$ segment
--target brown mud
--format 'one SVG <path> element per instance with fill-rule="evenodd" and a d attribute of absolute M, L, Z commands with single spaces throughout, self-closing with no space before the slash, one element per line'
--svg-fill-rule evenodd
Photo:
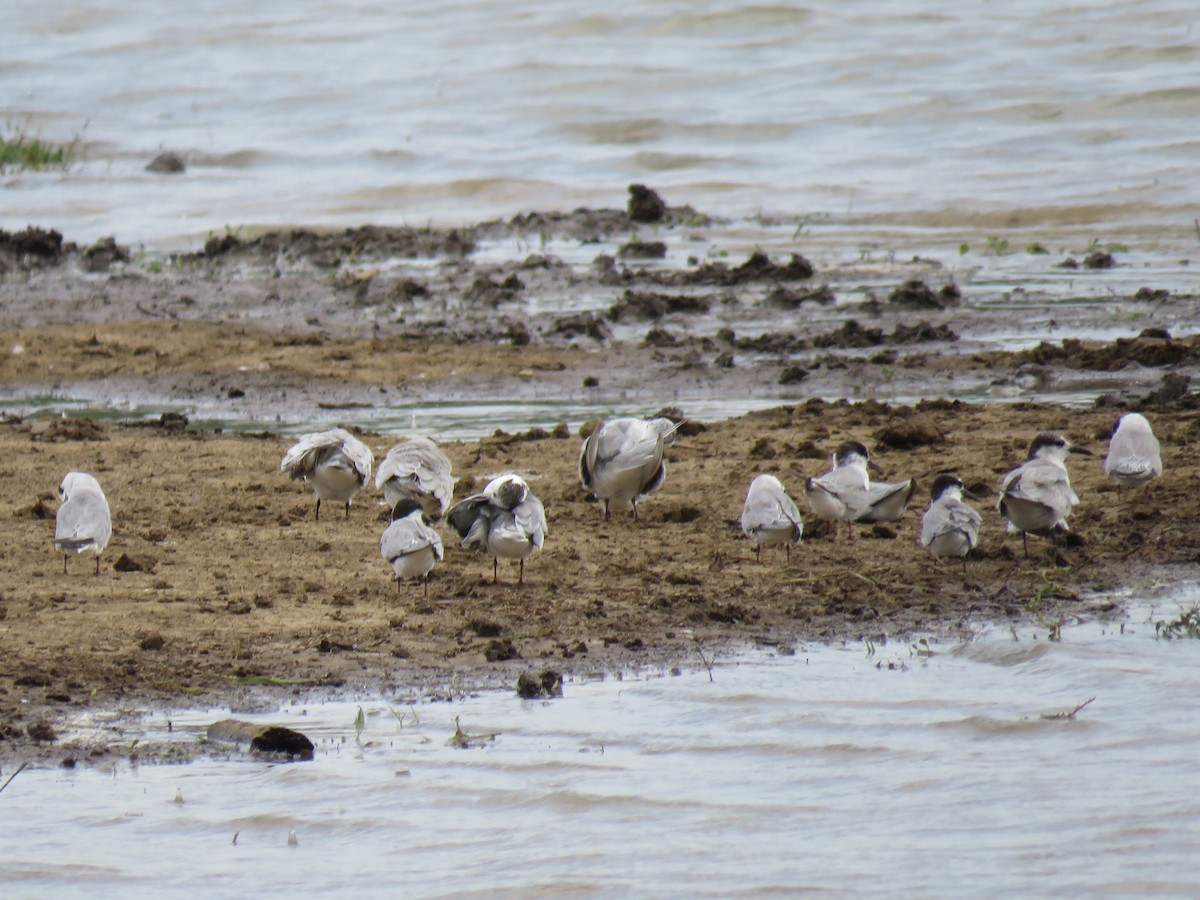
<path fill-rule="evenodd" d="M 384 522 L 373 487 L 358 497 L 349 518 L 312 519 L 313 497 L 276 472 L 289 441 L 281 436 L 196 433 L 181 416 L 128 424 L 12 417 L 0 426 L 5 478 L 0 483 L 0 531 L 8 551 L 0 585 L 0 759 L 80 760 L 127 752 L 143 711 L 215 704 L 238 710 L 308 692 L 429 699 L 493 685 L 513 690 L 521 672 L 591 673 L 692 665 L 752 643 L 791 649 L 797 641 L 954 634 L 969 622 L 1032 616 L 1051 628 L 1062 617 L 1116 609 L 1112 591 L 1152 591 L 1200 576 L 1200 411 L 1190 382 L 1200 366 L 1200 337 L 1171 335 L 1193 301 L 1173 294 L 1127 299 L 1156 312 L 1117 341 L 1053 340 L 1017 353 L 994 348 L 987 329 L 1013 329 L 1029 314 L 973 305 L 942 268 L 926 260 L 895 267 L 893 292 L 840 308 L 834 300 L 858 278 L 857 269 L 815 271 L 802 256 L 691 263 L 682 269 L 605 257 L 580 267 L 535 252 L 509 262 L 473 262 L 480 242 L 544 235 L 623 243 L 638 231 L 630 210 L 583 210 L 568 214 L 536 213 L 459 230 L 373 228 L 214 238 L 203 251 L 146 264 L 113 240 L 83 250 L 47 229 L 0 237 L 0 383 L 12 397 L 24 392 L 141 393 L 181 405 L 215 401 L 230 417 L 286 415 L 300 421 L 324 408 L 364 409 L 404 398 L 576 396 L 581 389 L 640 397 L 713 396 L 776 397 L 779 408 L 687 429 L 671 450 L 666 485 L 642 505 L 642 522 L 618 513 L 608 524 L 577 482 L 578 425 L 447 445 L 463 495 L 503 470 L 523 472 L 546 504 L 551 535 L 517 587 L 512 567 L 492 586 L 490 561 L 466 555 L 451 539 L 425 599 L 414 585 L 397 590 L 377 549 Z M 916 476 L 922 488 L 902 523 L 862 530 L 853 544 L 814 519 L 790 565 L 776 552 L 758 562 L 736 525 L 747 484 L 757 471 L 775 472 L 799 501 L 804 479 L 825 470 L 832 447 L 847 437 L 865 441 L 892 480 Z M 1095 459 L 1072 459 L 1072 478 L 1082 499 L 1063 547 L 1034 538 L 1029 561 L 990 505 L 1001 474 L 1020 462 L 1035 431 L 1054 428 L 1101 454 L 1114 414 L 1110 407 L 1146 410 L 1163 444 L 1165 475 L 1147 489 L 1117 493 Z M 95 473 L 113 504 L 114 536 L 98 578 L 78 559 L 65 577 L 51 543 L 57 481 L 70 469 Z M 979 551 L 967 571 L 931 560 L 915 541 L 932 477 L 948 468 L 988 500 Z M 1031 403 L 982 406 L 939 400 L 916 404 L 823 402 L 814 397 L 881 396 L 884 384 L 927 398 L 964 379 L 999 385 L 1068 379 L 1104 375 L 1112 391 L 1092 410 Z M 708 216 L 636 195 L 636 212 L 666 230 L 712 225 Z M 123 731 L 76 733 L 73 723 L 83 711 L 123 712 Z M 195 750 L 140 744 L 142 759 L 184 758 Z M 591 309 L 564 310 L 555 297 L 592 296 Z M 1112 318 L 1112 308 L 1064 310 L 1061 316 Z M 379 459 L 396 437 L 364 434 Z"/>

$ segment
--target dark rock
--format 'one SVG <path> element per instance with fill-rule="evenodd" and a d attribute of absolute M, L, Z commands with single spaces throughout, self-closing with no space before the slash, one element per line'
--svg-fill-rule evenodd
<path fill-rule="evenodd" d="M 888 299 L 890 303 L 911 308 L 939 310 L 959 304 L 961 293 L 955 285 L 948 285 L 936 293 L 924 282 L 918 279 L 913 279 L 902 284 L 891 292 Z"/>
<path fill-rule="evenodd" d="M 1090 253 L 1084 260 L 1082 265 L 1086 268 L 1095 270 L 1112 268 L 1117 264 L 1112 254 L 1101 250 L 1097 250 Z"/>
<path fill-rule="evenodd" d="M 520 654 L 513 642 L 509 639 L 497 639 L 490 641 L 485 650 L 485 659 L 489 662 L 507 661 L 521 658 Z"/>
<path fill-rule="evenodd" d="M 1147 394 L 1138 405 L 1142 408 L 1154 406 L 1166 406 L 1176 402 L 1189 395 L 1191 380 L 1190 376 L 1174 372 L 1168 372 L 1163 378 L 1158 388 Z"/>
<path fill-rule="evenodd" d="M 960 336 L 949 327 L 946 323 L 935 327 L 927 321 L 922 321 L 914 325 L 898 324 L 893 332 L 886 337 L 887 343 L 898 344 L 932 342 L 956 342 Z"/>
<path fill-rule="evenodd" d="M 585 311 L 555 319 L 550 326 L 550 332 L 570 338 L 581 336 L 586 336 L 598 341 L 605 341 L 611 338 L 612 334 L 611 330 L 602 317 L 593 312 Z"/>
<path fill-rule="evenodd" d="M 537 674 L 526 672 L 521 673 L 517 680 L 516 692 L 522 699 L 535 699 L 561 697 L 563 694 L 562 677 L 560 673 L 547 669 Z"/>
<path fill-rule="evenodd" d="M 657 327 L 653 327 L 647 332 L 644 338 L 643 343 L 648 346 L 670 346 L 677 343 L 677 338 L 667 330 Z"/>
<path fill-rule="evenodd" d="M 181 156 L 175 152 L 167 151 L 159 154 L 149 163 L 145 167 L 145 171 L 158 174 L 179 174 L 185 172 L 186 168 L 185 162 Z"/>
<path fill-rule="evenodd" d="M 47 743 L 57 741 L 57 735 L 51 725 L 42 719 L 27 726 L 26 733 L 31 740 L 41 743 Z"/>
<path fill-rule="evenodd" d="M 762 437 L 753 445 L 748 454 L 749 457 L 753 459 L 769 460 L 775 458 L 777 454 L 775 449 L 773 440 L 767 437 Z"/>
<path fill-rule="evenodd" d="M 140 572 L 153 573 L 158 560 L 153 556 L 145 554 L 131 555 L 127 553 L 122 553 L 113 566 L 114 570 L 120 572 Z"/>
<path fill-rule="evenodd" d="M 189 419 L 186 415 L 175 412 L 166 412 L 162 414 L 157 422 L 158 426 L 168 433 L 181 433 L 186 430 L 189 423 Z"/>
<path fill-rule="evenodd" d="M 497 623 L 482 619 L 473 619 L 468 622 L 466 627 L 480 637 L 487 638 L 494 638 L 499 636 L 503 631 L 502 626 Z"/>
<path fill-rule="evenodd" d="M 836 302 L 836 294 L 828 284 L 824 284 L 813 290 L 796 290 L 785 285 L 781 284 L 776 286 L 766 295 L 765 302 L 771 305 L 787 309 L 793 309 L 805 302 L 815 302 L 825 306 Z"/>
<path fill-rule="evenodd" d="M 156 633 L 144 637 L 140 640 L 139 645 L 140 649 L 147 651 L 159 651 L 163 649 L 166 643 L 165 639 L 161 635 Z"/>
<path fill-rule="evenodd" d="M 130 260 L 128 248 L 117 244 L 114 237 L 110 236 L 99 240 L 83 251 L 83 260 L 86 268 L 92 272 L 104 272 L 115 262 L 124 262 Z"/>
<path fill-rule="evenodd" d="M 223 235 L 210 237 L 205 243 L 203 255 L 210 259 L 227 254 L 243 246 L 243 242 L 233 234 L 227 233 Z"/>
<path fill-rule="evenodd" d="M 885 339 L 881 329 L 866 328 L 853 318 L 844 323 L 839 330 L 812 338 L 812 345 L 817 348 L 859 349 L 883 344 Z"/>
<path fill-rule="evenodd" d="M 506 336 L 510 339 L 513 345 L 518 347 L 530 345 L 532 338 L 531 333 L 526 325 L 519 321 L 514 321 L 509 324 Z"/>
<path fill-rule="evenodd" d="M 764 252 L 756 251 L 741 265 L 732 270 L 738 284 L 745 281 L 762 280 L 792 281 L 808 279 L 814 275 L 814 268 L 806 259 L 798 254 L 793 254 L 790 261 L 784 265 L 774 264 Z"/>
<path fill-rule="evenodd" d="M 667 213 L 667 205 L 655 191 L 641 184 L 633 184 L 628 187 L 629 197 L 627 208 L 629 217 L 632 221 L 640 223 L 653 223 L 662 221 Z"/>
<path fill-rule="evenodd" d="M 281 726 L 265 726 L 234 719 L 226 719 L 210 724 L 205 735 L 210 741 L 239 744 L 248 742 L 251 752 L 282 756 L 292 759 L 307 760 L 313 759 L 315 749 L 310 739 L 301 733 Z"/>
<path fill-rule="evenodd" d="M 1170 299 L 1170 291 L 1166 289 L 1155 289 L 1148 287 L 1141 287 L 1135 293 L 1132 299 L 1139 302 L 1162 302 Z"/>
<path fill-rule="evenodd" d="M 645 242 L 634 239 L 621 246 L 618 250 L 618 257 L 622 259 L 662 259 L 666 257 L 668 248 L 664 242 L 658 241 Z"/>
<path fill-rule="evenodd" d="M 929 416 L 917 414 L 908 418 L 893 421 L 874 432 L 873 438 L 882 445 L 896 450 L 908 450 L 918 447 L 935 445 L 944 441 L 944 436 Z"/>
<path fill-rule="evenodd" d="M 290 729 L 278 726 L 271 726 L 264 729 L 252 739 L 250 744 L 251 750 L 257 753 L 278 754 L 301 760 L 313 760 L 315 748 L 310 739 L 301 733 Z"/>
<path fill-rule="evenodd" d="M 783 368 L 777 381 L 778 384 L 784 385 L 797 384 L 804 380 L 809 376 L 810 372 L 802 367 L 797 365 L 790 365 Z"/>
<path fill-rule="evenodd" d="M 57 231 L 32 227 L 28 227 L 20 232 L 8 232 L 0 229 L 0 271 L 4 270 L 3 257 L 11 257 L 17 263 L 24 266 L 53 264 L 59 262 L 65 250 L 62 234 Z"/>
<path fill-rule="evenodd" d="M 701 296 L 677 295 L 627 290 L 618 302 L 608 309 L 608 318 L 613 321 L 623 321 L 631 319 L 646 319 L 655 320 L 671 313 L 705 314 L 711 309 L 711 298 Z"/>

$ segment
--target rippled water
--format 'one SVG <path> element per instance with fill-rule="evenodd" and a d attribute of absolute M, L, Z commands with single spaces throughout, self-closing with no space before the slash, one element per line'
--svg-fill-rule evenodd
<path fill-rule="evenodd" d="M 0 866 L 6 897 L 178 894 L 238 897 L 295 890 L 315 897 L 368 893 L 413 896 L 725 896 L 828 891 L 839 895 L 1196 895 L 1200 879 L 1190 861 L 1200 834 L 1200 805 L 1193 772 L 1200 714 L 1194 676 L 1200 655 L 1197 640 L 1157 640 L 1154 624 L 1200 601 L 1200 589 L 1190 585 L 1117 621 L 1065 625 L 1056 643 L 1044 627 L 979 628 L 972 641 L 931 645 L 797 646 L 794 657 L 759 651 L 685 673 L 630 673 L 623 679 L 566 684 L 564 699 L 538 703 L 495 692 L 431 704 L 398 698 L 365 700 L 366 728 L 355 737 L 355 703 L 293 707 L 257 719 L 300 727 L 319 744 L 315 762 L 274 766 L 236 759 L 170 767 L 23 771 L 0 798 L 9 829 Z M 222 711 L 173 713 L 173 740 L 190 741 Z M 447 745 L 457 716 L 466 733 L 499 732 L 493 742 L 472 750 Z M 1074 720 L 1046 718 L 1093 698 Z M 165 737 L 165 715 L 145 721 L 154 736 Z"/>
<path fill-rule="evenodd" d="M 914 0 L 745 5 L 727 0 L 620 3 L 361 3 L 295 2 L 158 4 L 103 1 L 54 3 L 8 2 L 0 45 L 0 118 L 50 140 L 80 138 L 81 161 L 65 173 L 9 173 L 0 196 L 0 226 L 54 225 L 78 241 L 116 233 L 122 240 L 172 246 L 228 225 L 469 222 L 522 210 L 623 204 L 626 183 L 646 180 L 672 199 L 724 215 L 778 214 L 811 223 L 814 239 L 860 243 L 870 226 L 944 232 L 949 241 L 1006 228 L 1051 227 L 1087 237 L 1106 227 L 1188 247 L 1200 189 L 1196 178 L 1199 45 L 1190 8 L 1172 0 L 1124 4 Z M 161 148 L 181 152 L 190 162 L 186 175 L 166 178 L 142 170 Z"/>

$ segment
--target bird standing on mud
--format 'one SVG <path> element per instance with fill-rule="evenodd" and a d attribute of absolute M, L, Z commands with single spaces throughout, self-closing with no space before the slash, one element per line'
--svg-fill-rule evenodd
<path fill-rule="evenodd" d="M 442 560 L 444 549 L 441 537 L 430 525 L 420 502 L 416 498 L 406 497 L 397 503 L 392 512 L 392 520 L 381 536 L 381 556 L 393 569 L 397 582 L 397 591 L 401 589 L 404 578 L 420 578 L 424 583 L 424 595 L 428 595 L 428 575 L 436 563 Z"/>
<path fill-rule="evenodd" d="M 345 516 L 349 517 L 351 499 L 369 479 L 374 461 L 373 454 L 367 446 L 344 429 L 338 428 L 327 431 L 303 435 L 282 459 L 280 470 L 294 480 L 303 480 L 312 484 L 317 497 L 315 517 L 318 521 L 322 500 L 330 500 L 345 504 Z"/>
<path fill-rule="evenodd" d="M 966 557 L 977 544 L 979 527 L 982 521 L 980 514 L 962 500 L 966 489 L 957 475 L 943 474 L 936 478 L 931 489 L 931 502 L 923 516 L 919 542 L 938 558 L 960 557 L 966 574 Z"/>
<path fill-rule="evenodd" d="M 853 540 L 852 524 L 868 524 L 898 520 L 903 514 L 916 488 L 915 482 L 911 479 L 895 484 L 871 483 L 867 467 L 879 471 L 879 467 L 872 461 L 865 445 L 857 441 L 846 441 L 837 447 L 833 455 L 831 471 L 817 478 L 808 478 L 804 489 L 812 511 L 821 519 L 847 522 L 849 536 Z"/>
<path fill-rule="evenodd" d="M 95 558 L 95 574 L 100 575 L 100 555 L 108 544 L 112 534 L 110 509 L 104 493 L 96 479 L 90 474 L 79 472 L 69 472 L 62 480 L 59 490 L 63 501 L 56 513 L 55 549 L 63 552 L 64 574 L 67 574 L 67 555 L 73 552 L 78 554 L 91 553 Z"/>
<path fill-rule="evenodd" d="M 1138 412 L 1120 415 L 1114 424 L 1110 437 L 1109 450 L 1104 463 L 1105 472 L 1117 483 L 1119 492 L 1120 487 L 1136 487 L 1147 483 L 1163 472 L 1159 443 L 1148 420 Z"/>
<path fill-rule="evenodd" d="M 666 465 L 664 450 L 673 443 L 679 424 L 663 417 L 648 420 L 629 417 L 615 419 L 602 423 L 582 443 L 579 460 L 579 471 L 582 485 L 604 503 L 605 520 L 609 520 L 612 503 L 632 507 L 634 520 L 638 519 L 637 500 L 659 488 L 665 479 Z"/>
<path fill-rule="evenodd" d="M 523 583 L 524 560 L 535 550 L 541 550 L 548 531 L 543 504 L 530 490 L 528 484 L 517 474 L 505 474 L 492 480 L 482 492 L 459 501 L 447 512 L 447 522 L 460 535 L 462 547 L 473 552 L 487 552 L 493 556 L 493 583 L 497 583 L 499 558 L 520 560 L 519 583 Z"/>
<path fill-rule="evenodd" d="M 997 508 L 1008 521 L 1008 532 L 1022 534 L 1025 556 L 1028 557 L 1027 534 L 1048 535 L 1056 543 L 1055 536 L 1058 531 L 1069 531 L 1065 518 L 1080 500 L 1071 486 L 1065 463 L 1066 456 L 1071 453 L 1090 455 L 1090 451 L 1073 445 L 1064 437 L 1054 432 L 1041 432 L 1031 442 L 1026 462 L 1006 475 L 1002 482 Z"/>
<path fill-rule="evenodd" d="M 376 487 L 382 489 L 386 501 L 393 509 L 405 498 L 415 499 L 420 503 L 426 516 L 435 521 L 442 517 L 451 501 L 453 490 L 452 463 L 434 441 L 426 437 L 419 436 L 410 438 L 390 448 L 378 467 L 375 480 Z"/>
<path fill-rule="evenodd" d="M 784 545 L 789 561 L 791 545 L 801 543 L 803 524 L 798 508 L 777 477 L 768 474 L 760 474 L 751 481 L 741 516 L 741 527 L 746 537 L 755 542 L 756 559 L 760 559 L 762 546 Z"/>

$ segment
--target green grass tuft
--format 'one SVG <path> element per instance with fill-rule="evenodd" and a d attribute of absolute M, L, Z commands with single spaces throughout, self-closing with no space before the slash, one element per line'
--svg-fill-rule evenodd
<path fill-rule="evenodd" d="M 23 130 L 12 131 L 10 126 L 6 133 L 0 133 L 0 172 L 28 170 L 65 169 L 75 161 L 78 138 L 68 144 L 54 144 L 46 141 Z"/>

